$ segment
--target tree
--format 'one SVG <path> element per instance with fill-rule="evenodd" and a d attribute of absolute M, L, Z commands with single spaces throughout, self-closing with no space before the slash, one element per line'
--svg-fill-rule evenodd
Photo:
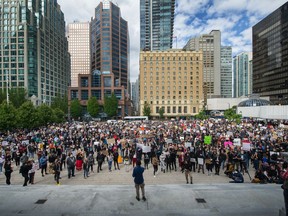
<path fill-rule="evenodd" d="M 164 111 L 165 113 L 164 107 L 161 107 L 159 110 L 159 118 L 162 119 L 164 118 Z"/>
<path fill-rule="evenodd" d="M 23 88 L 11 88 L 13 89 L 9 90 L 9 99 L 12 104 L 13 102 L 14 107 L 17 109 L 24 103 L 27 101 L 27 91 Z"/>
<path fill-rule="evenodd" d="M 30 129 L 39 126 L 38 116 L 35 108 L 32 102 L 31 101 L 27 101 L 24 103 L 18 108 L 17 113 L 18 124 L 17 125 L 18 128 L 25 128 Z"/>
<path fill-rule="evenodd" d="M 12 103 L 7 104 L 7 101 L 4 101 L 0 106 L 0 130 L 4 131 L 9 130 L 15 129 L 17 121 L 16 110 Z"/>
<path fill-rule="evenodd" d="M 61 123 L 65 121 L 65 113 L 59 108 L 55 108 L 54 110 L 53 108 L 54 118 L 55 118 L 54 121 L 56 123 Z"/>
<path fill-rule="evenodd" d="M 236 113 L 236 111 L 237 107 L 235 106 L 233 106 L 233 107 L 224 111 L 224 117 L 230 121 L 235 121 L 238 125 L 241 121 L 242 115 Z"/>
<path fill-rule="evenodd" d="M 104 111 L 108 116 L 109 117 L 113 117 L 117 115 L 118 105 L 118 100 L 114 94 L 113 92 L 110 97 L 106 96 L 105 95 L 104 102 Z"/>
<path fill-rule="evenodd" d="M 55 118 L 53 111 L 49 106 L 45 104 L 41 104 L 36 110 L 37 110 L 37 113 L 39 121 L 40 126 L 43 126 L 54 122 Z"/>
<path fill-rule="evenodd" d="M 91 97 L 88 101 L 87 106 L 87 110 L 91 116 L 95 118 L 99 113 L 99 104 L 97 99 L 95 98 L 97 97 Z"/>
<path fill-rule="evenodd" d="M 80 102 L 78 99 L 73 99 L 75 100 L 72 100 L 70 107 L 70 113 L 72 118 L 77 119 L 80 117 L 81 117 L 82 113 L 82 110 Z"/>
<path fill-rule="evenodd" d="M 201 110 L 196 116 L 195 114 L 195 118 L 198 119 L 205 120 L 203 119 L 207 119 L 210 117 L 206 114 L 205 110 Z"/>
<path fill-rule="evenodd" d="M 145 101 L 143 110 L 143 114 L 144 116 L 148 116 L 149 119 L 151 115 L 151 109 L 148 103 L 146 102 L 148 101 Z"/>
<path fill-rule="evenodd" d="M 61 94 L 56 94 L 58 95 L 54 98 L 53 99 L 51 104 L 51 108 L 54 109 L 58 108 L 64 112 L 64 114 L 68 114 L 68 99 L 67 95 L 63 96 L 59 95 Z"/>

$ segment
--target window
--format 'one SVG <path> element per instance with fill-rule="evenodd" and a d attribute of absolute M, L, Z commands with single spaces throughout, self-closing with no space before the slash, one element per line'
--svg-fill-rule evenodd
<path fill-rule="evenodd" d="M 167 108 L 167 113 L 171 113 L 171 107 L 169 105 Z"/>
<path fill-rule="evenodd" d="M 184 106 L 184 113 L 187 113 L 187 106 Z"/>
<path fill-rule="evenodd" d="M 81 77 L 81 87 L 88 87 L 88 77 Z"/>
<path fill-rule="evenodd" d="M 111 83 L 112 85 L 111 81 L 111 77 L 104 77 L 104 87 L 111 87 Z"/>
<path fill-rule="evenodd" d="M 176 106 L 173 106 L 173 113 L 176 113 Z"/>
<path fill-rule="evenodd" d="M 88 100 L 88 90 L 82 90 L 81 93 L 81 100 Z"/>
<path fill-rule="evenodd" d="M 91 90 L 91 96 L 96 98 L 97 100 L 101 100 L 101 90 Z"/>

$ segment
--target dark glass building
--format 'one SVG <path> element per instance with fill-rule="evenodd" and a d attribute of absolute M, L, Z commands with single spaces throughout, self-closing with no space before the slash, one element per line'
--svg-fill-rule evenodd
<path fill-rule="evenodd" d="M 271 101 L 275 104 L 288 104 L 288 2 L 287 2 L 254 26 L 253 27 L 253 93 L 258 94 L 261 96 L 269 96 Z"/>
<path fill-rule="evenodd" d="M 29 96 L 35 98 L 37 104 L 44 103 L 50 104 L 54 97 L 59 94 L 62 96 L 67 95 L 68 87 L 70 84 L 70 57 L 68 51 L 68 43 L 65 34 L 65 26 L 64 15 L 59 6 L 56 0 L 35 0 L 31 1 L 9 0 L 0 0 L 0 33 L 1 37 L 0 44 L 0 89 L 5 89 L 7 85 L 11 88 L 25 88 Z"/>
<path fill-rule="evenodd" d="M 141 50 L 148 50 L 152 51 L 159 50 L 163 51 L 164 50 L 171 49 L 173 44 L 173 36 L 174 20 L 175 0 L 140 0 L 140 46 Z"/>

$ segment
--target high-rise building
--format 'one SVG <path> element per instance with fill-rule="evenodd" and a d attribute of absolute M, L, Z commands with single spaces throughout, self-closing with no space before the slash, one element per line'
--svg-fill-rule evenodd
<path fill-rule="evenodd" d="M 140 0 L 140 49 L 143 50 L 151 50 L 149 51 L 171 49 L 173 44 L 174 15 L 175 5 L 175 0 Z"/>
<path fill-rule="evenodd" d="M 263 96 L 269 96 L 271 101 L 277 104 L 288 104 L 288 29 L 288 1 L 287 2 L 258 23 L 252 28 L 253 34 L 253 93 Z"/>
<path fill-rule="evenodd" d="M 230 46 L 222 46 L 221 49 L 221 97 L 226 98 L 231 98 L 232 96 L 232 47 Z"/>
<path fill-rule="evenodd" d="M 135 82 L 131 82 L 131 94 L 133 103 L 134 113 L 137 115 L 139 115 L 139 81 L 138 78 Z M 142 115 L 141 112 L 140 115 Z"/>
<path fill-rule="evenodd" d="M 234 88 L 233 93 L 233 97 L 235 98 L 243 96 L 248 96 L 252 94 L 252 70 L 250 63 L 252 59 L 252 52 L 243 52 L 233 57 L 233 84 Z"/>
<path fill-rule="evenodd" d="M 129 97 L 130 82 L 129 79 L 129 47 L 128 24 L 121 16 L 120 8 L 109 1 L 102 1 L 95 9 L 95 17 L 92 18 L 90 24 L 90 36 L 91 74 L 79 74 L 78 79 L 79 87 L 71 87 L 69 90 L 68 100 L 79 99 L 82 106 L 82 114 L 87 113 L 87 102 L 89 98 L 96 97 L 102 109 L 103 108 L 104 102 L 104 98 L 113 94 L 118 98 L 118 110 L 117 117 L 123 117 L 131 113 L 131 105 Z"/>
<path fill-rule="evenodd" d="M 78 87 L 78 74 L 87 74 L 91 73 L 90 60 L 90 23 L 88 22 L 78 22 L 76 21 L 73 23 L 68 24 L 67 28 L 68 44 L 68 50 L 71 56 L 71 86 L 74 87 Z"/>
<path fill-rule="evenodd" d="M 197 50 L 195 51 L 203 50 L 203 72 L 204 92 L 205 102 L 209 98 L 221 97 L 221 32 L 218 30 L 213 30 L 208 34 L 204 34 L 199 37 L 191 38 L 187 43 L 184 48 L 186 50 Z"/>
<path fill-rule="evenodd" d="M 11 0 L 2 0 L 0 3 L 0 31 L 1 35 L 0 46 L 0 51 L 1 55 L 0 62 L 0 88 L 6 88 L 7 82 L 10 88 L 15 88 L 20 87 L 26 89 L 29 97 L 36 98 L 37 103 L 51 103 L 54 97 L 59 94 L 63 96 L 67 94 L 68 87 L 70 84 L 70 57 L 68 51 L 67 39 L 65 36 L 65 25 L 64 16 L 56 0 L 49 0 L 45 1 L 37 0 L 33 1 Z"/>
<path fill-rule="evenodd" d="M 198 114 L 203 107 L 204 103 L 203 90 L 203 58 L 202 51 L 165 50 L 167 51 L 140 51 L 140 73 L 139 77 L 140 89 L 140 114 L 143 115 L 143 111 L 145 104 L 149 106 L 151 110 L 151 116 L 155 118 L 159 118 L 159 110 L 164 107 L 164 116 L 167 118 L 189 117 Z"/>

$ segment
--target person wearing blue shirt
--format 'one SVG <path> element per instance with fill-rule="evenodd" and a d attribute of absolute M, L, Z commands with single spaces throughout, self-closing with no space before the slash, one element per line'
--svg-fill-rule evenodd
<path fill-rule="evenodd" d="M 141 167 L 141 161 L 138 160 L 136 163 L 136 167 L 133 170 L 132 178 L 133 177 L 134 177 L 134 181 L 136 190 L 136 198 L 139 202 L 140 200 L 139 196 L 140 197 L 139 190 L 141 187 L 142 197 L 143 201 L 146 201 L 145 192 L 144 185 L 145 187 L 143 175 L 144 171 L 144 169 L 145 168 Z"/>

